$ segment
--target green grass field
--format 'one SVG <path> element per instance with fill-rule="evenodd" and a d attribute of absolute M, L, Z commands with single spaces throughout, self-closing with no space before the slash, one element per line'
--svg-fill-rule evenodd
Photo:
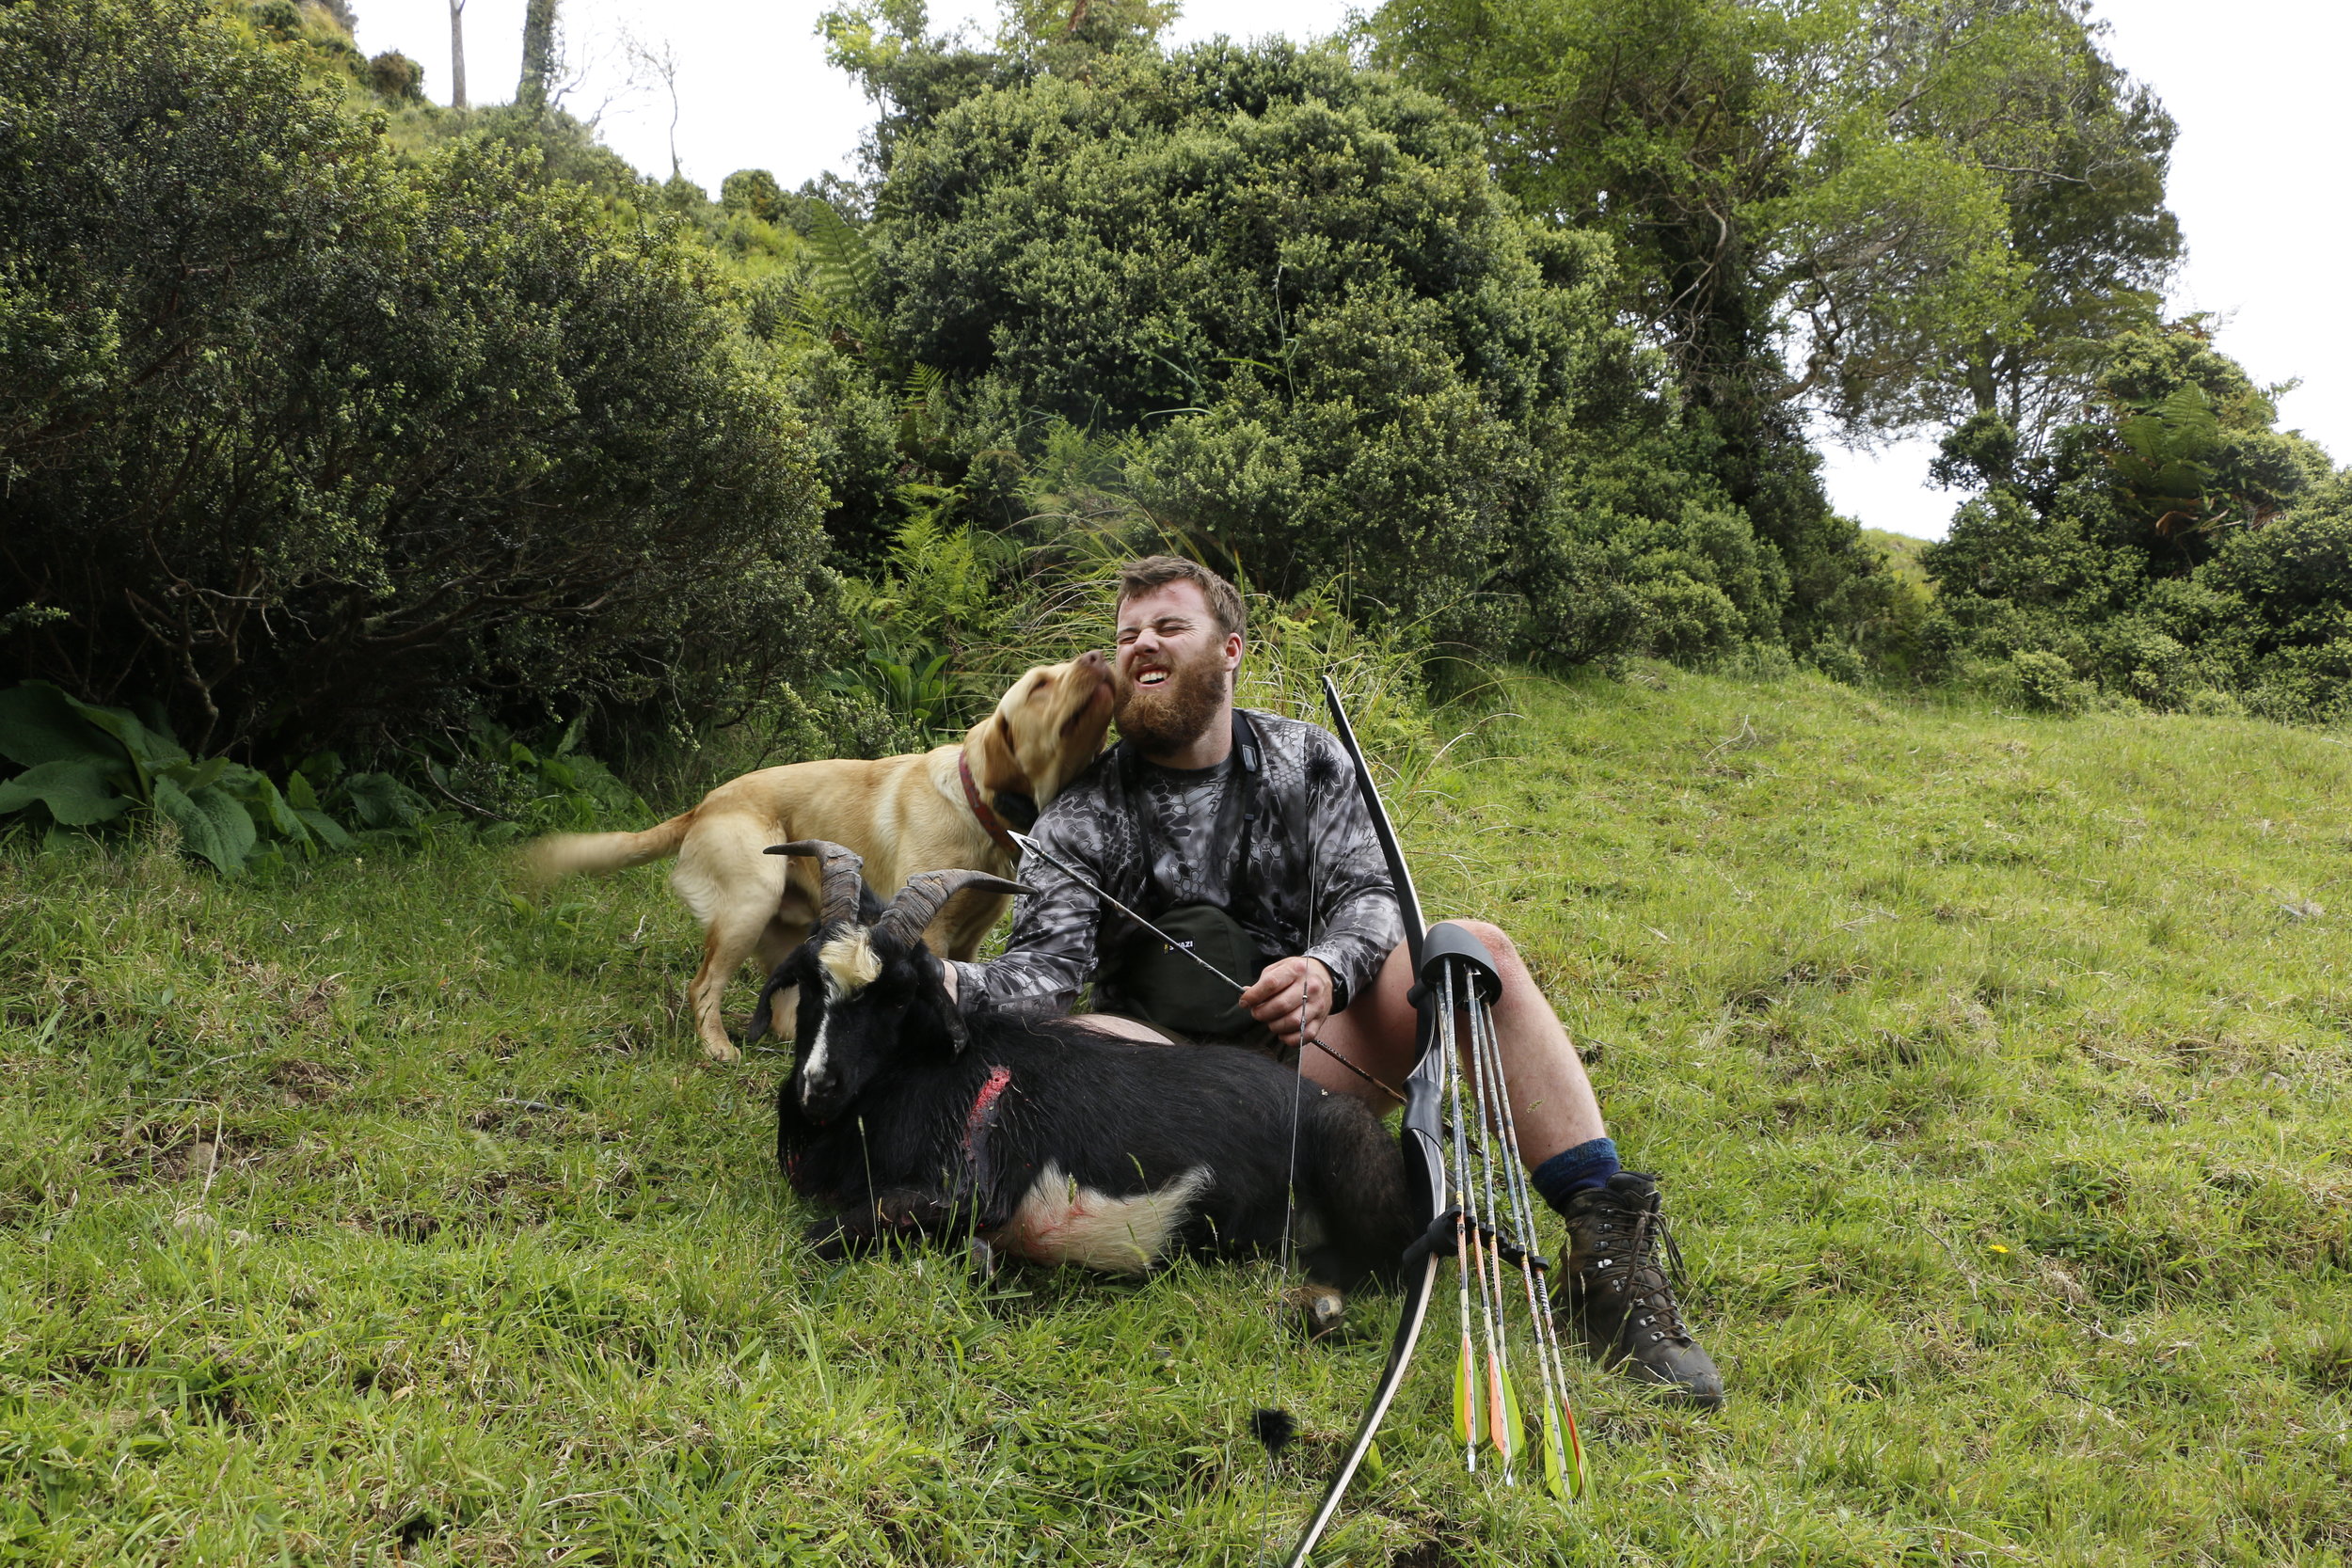
<path fill-rule="evenodd" d="M 1574 1378 L 1597 1489 L 1574 1511 L 1465 1478 L 1445 1436 L 1443 1360 L 1426 1351 L 1384 1438 L 1385 1474 L 1351 1497 L 1324 1560 L 1372 1563 L 2342 1563 L 2352 1551 L 2352 1025 L 2351 750 L 2338 737 L 2233 721 L 2104 716 L 2064 721 L 1904 704 L 1805 678 L 1757 684 L 1645 668 L 1627 684 L 1524 682 L 1477 739 L 1492 755 L 1437 778 L 1404 812 L 1431 912 L 1487 914 L 1513 928 L 1585 1049 L 1629 1163 L 1662 1173 L 1692 1275 L 1692 1312 L 1732 1385 L 1722 1415 L 1680 1415 L 1589 1367 Z M 1299 1343 L 1268 1269 L 1178 1266 L 1142 1284 L 1020 1270 L 980 1287 L 940 1253 L 830 1268 L 811 1259 L 771 1164 L 773 1055 L 707 1065 L 678 1017 L 695 930 L 650 870 L 518 907 L 485 850 L 349 861 L 273 884 L 222 882 L 161 851 L 0 859 L 0 1558 L 67 1562 L 1258 1562 L 1279 1560 L 1378 1371 L 1392 1303 L 1367 1296 L 1352 1343 Z M 1247 1435 L 1252 1405 L 1295 1411 L 1307 1437 L 1273 1465 Z"/>

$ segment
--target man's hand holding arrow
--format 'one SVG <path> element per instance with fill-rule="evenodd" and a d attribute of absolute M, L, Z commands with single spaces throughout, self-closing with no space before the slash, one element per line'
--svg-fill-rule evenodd
<path fill-rule="evenodd" d="M 1334 987 L 1329 973 L 1320 961 L 1312 958 L 1295 957 L 1279 959 L 1266 966 L 1255 982 L 1241 991 L 1240 1005 L 1288 1046 L 1295 1047 L 1318 1036 L 1329 1014 Z"/>

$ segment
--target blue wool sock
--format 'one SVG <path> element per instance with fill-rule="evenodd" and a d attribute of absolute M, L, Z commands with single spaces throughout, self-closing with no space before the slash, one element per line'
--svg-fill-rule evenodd
<path fill-rule="evenodd" d="M 1621 1168 L 1617 1149 L 1611 1138 L 1601 1137 L 1572 1148 L 1548 1159 L 1532 1171 L 1532 1182 L 1545 1201 L 1557 1212 L 1565 1213 L 1571 1200 L 1581 1192 L 1602 1188 Z"/>

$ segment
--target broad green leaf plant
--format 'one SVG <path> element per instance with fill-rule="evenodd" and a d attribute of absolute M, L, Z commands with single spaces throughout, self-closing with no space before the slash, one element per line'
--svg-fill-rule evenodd
<path fill-rule="evenodd" d="M 145 721 L 129 709 L 82 702 L 47 682 L 30 681 L 0 693 L 0 754 L 24 770 L 0 785 L 0 816 L 40 810 L 55 829 L 85 829 L 111 823 L 143 809 L 172 824 L 185 851 L 227 873 L 245 870 L 260 849 L 277 857 L 289 847 L 304 856 L 350 846 L 352 835 L 325 809 L 317 784 L 300 768 L 289 774 L 284 789 L 255 768 L 218 756 L 196 760 L 154 716 Z M 362 775 L 355 782 L 381 792 L 405 790 L 387 775 Z"/>

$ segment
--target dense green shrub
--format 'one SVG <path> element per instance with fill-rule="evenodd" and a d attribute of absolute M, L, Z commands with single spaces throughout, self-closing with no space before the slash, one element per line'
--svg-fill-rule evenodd
<path fill-rule="evenodd" d="M 377 94 L 389 100 L 419 103 L 423 101 L 424 70 L 421 65 L 401 53 L 395 51 L 378 54 L 368 61 L 368 84 Z"/>
<path fill-rule="evenodd" d="M 7 666 L 100 703 L 151 695 L 194 751 L 283 759 L 338 738 L 366 743 L 477 709 L 537 721 L 555 705 L 598 701 L 657 719 L 708 716 L 742 703 L 808 649 L 820 548 L 812 459 L 774 356 L 742 331 L 731 287 L 697 247 L 475 138 L 406 163 L 294 58 L 195 0 L 21 0 L 0 8 L 0 626 Z"/>
<path fill-rule="evenodd" d="M 2046 455 L 2024 460 L 1997 418 L 1975 420 L 1946 441 L 1943 473 L 1978 480 L 1984 492 L 1960 509 L 1948 539 L 1924 552 L 1939 589 L 1931 639 L 1958 654 L 2010 663 L 2042 697 L 2067 689 L 2057 675 L 2163 708 L 2250 707 L 2283 718 L 2324 718 L 2352 704 L 2352 531 L 2344 482 L 2312 442 L 2276 429 L 2275 403 L 2192 324 L 2121 336 L 2109 345 L 2098 399 L 2082 420 L 2060 431 Z"/>
<path fill-rule="evenodd" d="M 2193 627 L 2206 647 L 2231 650 L 2253 678 L 2248 685 L 2254 705 L 2283 716 L 2343 715 L 2352 706 L 2352 487 L 2341 474 L 2310 493 L 2291 511 L 2263 529 L 2241 531 L 2229 539 L 2212 564 L 2198 574 L 2216 602 L 2199 605 L 2176 619 Z"/>

